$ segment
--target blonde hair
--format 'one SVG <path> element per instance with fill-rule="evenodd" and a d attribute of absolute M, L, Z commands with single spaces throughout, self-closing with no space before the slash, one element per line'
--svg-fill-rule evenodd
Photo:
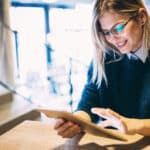
<path fill-rule="evenodd" d="M 146 9 L 142 0 L 96 0 L 93 10 L 92 30 L 93 41 L 95 46 L 94 56 L 93 63 L 93 70 L 92 81 L 95 82 L 99 87 L 103 78 L 107 83 L 107 79 L 105 74 L 105 70 L 104 63 L 106 54 L 110 49 L 117 53 L 121 55 L 117 49 L 112 45 L 108 43 L 105 39 L 103 34 L 100 32 L 100 28 L 99 17 L 105 13 L 107 11 L 113 11 L 122 15 L 131 17 L 136 15 L 140 7 L 145 9 L 145 11 L 147 19 L 143 27 L 143 47 L 144 51 L 148 51 L 150 48 L 150 18 L 147 10 Z"/>

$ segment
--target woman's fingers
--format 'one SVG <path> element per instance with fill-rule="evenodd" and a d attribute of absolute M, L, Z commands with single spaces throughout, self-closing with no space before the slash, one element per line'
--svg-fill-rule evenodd
<path fill-rule="evenodd" d="M 125 128 L 127 128 L 125 123 L 121 120 L 123 120 L 123 117 L 117 113 L 111 110 L 112 109 L 97 108 L 92 108 L 92 109 L 91 111 L 96 114 L 105 119 L 107 119 L 99 123 L 99 127 L 100 126 L 104 128 L 110 126 L 114 127 L 118 129 L 123 132 L 126 132 L 127 129 Z"/>
<path fill-rule="evenodd" d="M 63 136 L 61 137 L 66 138 L 71 138 L 77 134 L 81 132 L 81 128 L 76 124 L 74 124 L 74 125 L 66 130 L 65 131 L 64 133 L 63 131 Z"/>
<path fill-rule="evenodd" d="M 58 119 L 58 120 L 55 125 L 54 128 L 55 129 L 57 130 L 58 135 L 62 136 L 64 138 L 70 138 L 74 136 L 80 132 L 81 130 L 80 126 L 73 122 L 62 119 Z"/>
<path fill-rule="evenodd" d="M 108 120 L 104 120 L 106 121 L 102 121 L 97 125 L 103 128 L 110 126 L 112 126 L 112 123 Z"/>
<path fill-rule="evenodd" d="M 74 124 L 73 122 L 67 121 L 62 125 L 62 126 L 58 128 L 58 134 L 61 135 L 62 133 L 67 131 L 67 129 L 68 131 L 70 127 L 71 129 Z"/>
<path fill-rule="evenodd" d="M 113 120 L 117 119 L 120 119 L 121 118 L 119 114 L 115 112 L 110 109 L 98 108 L 92 108 L 92 110 L 91 111 L 99 116 L 104 118 L 105 119 L 115 119 Z"/>
<path fill-rule="evenodd" d="M 59 118 L 56 122 L 56 123 L 54 127 L 54 129 L 57 129 L 62 126 L 65 122 L 66 121 L 62 118 Z"/>
<path fill-rule="evenodd" d="M 106 109 L 107 113 L 112 116 L 116 118 L 120 119 L 120 115 L 119 114 L 115 112 L 110 109 Z"/>

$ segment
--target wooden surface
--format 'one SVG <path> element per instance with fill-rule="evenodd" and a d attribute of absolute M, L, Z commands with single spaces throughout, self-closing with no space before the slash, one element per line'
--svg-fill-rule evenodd
<path fill-rule="evenodd" d="M 128 142 L 124 142 L 117 140 L 110 139 L 102 137 L 91 135 L 92 134 L 79 135 L 71 139 L 64 139 L 57 135 L 56 131 L 54 131 L 52 126 L 50 123 L 35 121 L 25 121 L 20 124 L 14 128 L 4 134 L 0 136 L 0 150 L 150 150 L 150 137 L 148 138 L 136 135 L 131 137 L 130 135 L 130 139 Z"/>
<path fill-rule="evenodd" d="M 10 95 L 0 96 L 0 135 L 9 130 L 18 124 L 25 120 L 35 120 L 39 118 L 40 118 L 40 113 L 39 113 L 36 111 L 34 111 L 34 106 L 33 106 L 25 101 L 23 101 L 23 99 L 18 96 L 13 96 L 9 94 Z M 1 99 L 4 98 L 3 100 Z"/>

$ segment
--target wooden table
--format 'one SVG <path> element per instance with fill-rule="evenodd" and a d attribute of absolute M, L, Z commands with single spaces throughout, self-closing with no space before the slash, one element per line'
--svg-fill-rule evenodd
<path fill-rule="evenodd" d="M 132 136 L 131 135 L 128 142 L 124 142 L 112 139 L 104 138 L 105 137 L 96 136 L 89 134 L 84 134 L 86 135 L 80 134 L 74 138 L 68 139 L 64 139 L 57 135 L 56 131 L 55 131 L 50 123 L 35 121 L 25 121 L 20 124 L 14 128 L 4 134 L 0 136 L 0 150 L 150 150 L 150 137 L 143 137 L 138 135 Z"/>

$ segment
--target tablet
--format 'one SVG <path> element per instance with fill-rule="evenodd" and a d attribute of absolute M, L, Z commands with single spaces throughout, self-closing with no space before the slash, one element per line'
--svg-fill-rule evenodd
<path fill-rule="evenodd" d="M 116 130 L 108 129 L 101 128 L 101 127 L 91 122 L 87 121 L 82 118 L 82 119 L 79 117 L 69 112 L 65 111 L 53 110 L 41 108 L 37 108 L 36 111 L 43 113 L 48 117 L 53 118 L 64 118 L 66 120 L 71 121 L 78 124 L 84 132 L 86 132 L 94 134 L 94 135 L 106 137 L 120 140 L 124 141 L 128 141 L 127 140 L 126 135 Z"/>

